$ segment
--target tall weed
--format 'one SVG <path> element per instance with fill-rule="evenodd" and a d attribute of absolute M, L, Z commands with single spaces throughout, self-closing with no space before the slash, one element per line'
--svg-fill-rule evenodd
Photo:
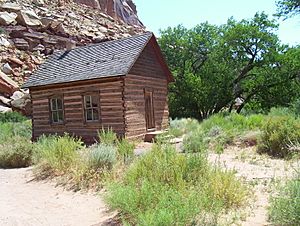
<path fill-rule="evenodd" d="M 300 173 L 298 177 L 292 180 L 287 182 L 287 184 L 281 186 L 277 195 L 271 196 L 270 200 L 269 217 L 272 223 L 276 225 L 300 225 Z"/>

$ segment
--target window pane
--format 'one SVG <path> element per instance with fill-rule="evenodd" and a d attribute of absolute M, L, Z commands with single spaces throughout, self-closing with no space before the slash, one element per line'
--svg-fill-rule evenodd
<path fill-rule="evenodd" d="M 57 108 L 56 103 L 56 99 L 51 99 L 51 110 L 56 110 Z"/>
<path fill-rule="evenodd" d="M 63 116 L 63 110 L 60 110 L 57 112 L 58 116 L 58 122 L 63 122 L 64 121 Z"/>
<path fill-rule="evenodd" d="M 91 102 L 91 96 L 85 96 L 84 100 L 85 98 L 85 107 L 87 108 L 91 108 L 92 107 Z"/>
<path fill-rule="evenodd" d="M 91 109 L 87 109 L 86 112 L 86 120 L 88 121 L 92 121 L 93 119 L 93 110 Z"/>
<path fill-rule="evenodd" d="M 93 108 L 97 108 L 98 106 L 98 97 L 96 96 L 92 96 L 92 106 Z"/>
<path fill-rule="evenodd" d="M 57 110 L 62 110 L 63 108 L 63 104 L 62 99 L 58 98 L 60 99 L 57 99 Z"/>
<path fill-rule="evenodd" d="M 98 113 L 98 109 L 93 109 L 93 120 L 95 120 L 95 121 L 99 119 Z"/>
<path fill-rule="evenodd" d="M 58 121 L 58 115 L 56 111 L 55 111 L 53 112 L 52 113 L 52 122 L 57 123 Z"/>

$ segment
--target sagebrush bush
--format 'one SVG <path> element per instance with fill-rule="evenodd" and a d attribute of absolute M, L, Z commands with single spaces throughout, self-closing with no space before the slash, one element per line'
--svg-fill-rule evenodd
<path fill-rule="evenodd" d="M 191 153 L 200 152 L 206 152 L 208 147 L 208 137 L 206 136 L 204 131 L 200 128 L 197 129 L 185 135 L 183 142 L 183 148 L 185 152 L 193 152 Z"/>
<path fill-rule="evenodd" d="M 117 147 L 118 153 L 121 158 L 124 161 L 122 162 L 127 162 L 127 160 L 132 159 L 134 155 L 135 144 L 134 143 L 129 141 L 126 139 L 122 139 L 117 142 Z"/>
<path fill-rule="evenodd" d="M 119 210 L 125 222 L 136 225 L 190 225 L 199 223 L 206 224 L 205 215 L 212 215 L 215 223 L 221 211 L 230 208 L 240 206 L 245 201 L 246 188 L 241 185 L 239 181 L 234 178 L 232 172 L 228 172 L 213 168 L 209 165 L 205 154 L 198 153 L 184 154 L 179 154 L 171 145 L 154 145 L 153 149 L 142 157 L 135 160 L 125 173 L 120 182 L 113 182 L 108 188 L 106 199 L 111 207 Z"/>
<path fill-rule="evenodd" d="M 269 214 L 269 218 L 272 223 L 276 225 L 300 225 L 300 173 L 297 178 L 287 182 L 288 183 L 280 187 L 278 194 L 270 197 L 270 205 L 268 213 Z"/>
<path fill-rule="evenodd" d="M 272 156 L 277 157 L 289 157 L 293 154 L 293 150 L 288 147 L 290 143 L 300 142 L 300 120 L 290 116 L 286 115 L 287 116 L 270 116 L 266 121 L 264 125 L 261 129 L 262 132 L 259 147 L 259 152 L 264 152 Z"/>
<path fill-rule="evenodd" d="M 13 136 L 8 138 L 4 141 L 4 142 L 0 144 L 0 167 L 3 168 L 17 168 L 30 166 L 32 162 L 33 145 L 30 140 L 25 137 L 17 136 Z"/>
<path fill-rule="evenodd" d="M 44 165 L 44 169 L 51 170 L 58 173 L 65 173 L 79 157 L 79 153 L 78 150 L 82 148 L 82 143 L 79 139 L 72 137 L 67 134 L 61 137 L 52 135 L 48 136 L 42 136 L 38 141 L 35 146 L 34 159 L 35 163 L 40 165 L 42 170 Z"/>
<path fill-rule="evenodd" d="M 98 144 L 94 146 L 92 146 L 88 156 L 88 165 L 95 170 L 104 169 L 111 169 L 116 162 L 117 160 L 117 151 L 115 147 L 111 145 L 103 144 Z"/>
<path fill-rule="evenodd" d="M 117 144 L 116 143 L 118 139 L 116 133 L 113 132 L 111 128 L 106 129 L 102 128 L 102 129 L 98 131 L 98 137 L 100 142 L 104 144 L 111 145 Z"/>

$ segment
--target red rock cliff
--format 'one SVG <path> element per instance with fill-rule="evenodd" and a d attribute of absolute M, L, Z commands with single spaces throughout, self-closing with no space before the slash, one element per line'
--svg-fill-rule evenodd
<path fill-rule="evenodd" d="M 137 15 L 136 5 L 134 4 L 132 0 L 74 0 L 74 2 L 81 4 L 83 4 L 93 8 L 99 9 L 103 12 L 107 14 L 115 19 L 118 19 L 123 21 L 130 25 L 135 25 L 141 27 L 143 27 L 143 25 L 139 19 Z"/>

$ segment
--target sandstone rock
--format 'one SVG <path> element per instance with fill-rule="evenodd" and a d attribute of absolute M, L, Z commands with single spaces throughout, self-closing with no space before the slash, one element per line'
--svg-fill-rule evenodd
<path fill-rule="evenodd" d="M 17 48 L 21 50 L 27 50 L 29 49 L 29 45 L 27 41 L 25 39 L 19 38 L 17 38 L 13 40 L 16 47 Z"/>
<path fill-rule="evenodd" d="M 26 116 L 30 116 L 31 114 L 32 105 L 31 102 L 30 94 L 26 94 L 22 93 L 24 95 L 18 99 L 13 99 L 15 100 L 11 101 L 11 105 L 13 110 L 19 111 Z"/>
<path fill-rule="evenodd" d="M 0 8 L 2 11 L 15 12 L 17 12 L 21 10 L 21 6 L 15 3 L 5 3 L 1 5 Z"/>
<path fill-rule="evenodd" d="M 96 0 L 75 0 L 76 3 L 83 4 L 90 7 L 97 9 L 101 8 L 100 7 L 99 2 Z"/>
<path fill-rule="evenodd" d="M 9 99 L 1 95 L 0 96 L 0 105 L 2 102 L 2 105 L 4 105 L 8 107 L 12 106 L 10 105 L 11 99 Z"/>
<path fill-rule="evenodd" d="M 8 107 L 4 106 L 0 104 L 0 113 L 3 113 L 12 112 L 12 109 Z"/>
<path fill-rule="evenodd" d="M 0 12 L 0 25 L 2 25 L 6 26 L 15 22 L 16 22 L 17 14 L 12 12 L 13 13 L 9 13 L 5 11 L 6 12 Z"/>
<path fill-rule="evenodd" d="M 0 37 L 0 45 L 2 46 L 9 47 L 11 45 L 9 41 L 5 38 L 4 37 Z"/>
<path fill-rule="evenodd" d="M 22 98 L 25 94 L 22 92 L 18 90 L 17 91 L 16 90 L 10 98 L 13 100 L 16 100 Z"/>
<path fill-rule="evenodd" d="M 0 73 L 0 92 L 2 93 L 6 93 L 10 95 L 12 95 L 14 92 L 15 91 L 19 89 L 19 87 L 16 82 L 15 82 L 11 79 L 5 74 L 1 72 Z"/>
<path fill-rule="evenodd" d="M 12 73 L 12 69 L 10 65 L 8 64 L 10 63 L 5 63 L 2 68 L 2 71 L 6 74 L 11 74 Z"/>
<path fill-rule="evenodd" d="M 15 57 L 12 57 L 8 58 L 8 61 L 12 64 L 14 64 L 18 66 L 22 66 L 24 64 L 23 61 L 22 61 L 19 59 Z"/>
<path fill-rule="evenodd" d="M 28 26 L 37 27 L 42 25 L 42 24 L 39 17 L 36 15 L 34 11 L 28 10 L 22 10 L 16 13 L 18 14 L 17 21 L 18 23 L 24 26 Z"/>
<path fill-rule="evenodd" d="M 29 30 L 25 27 L 21 26 L 14 26 L 10 28 L 9 32 L 9 36 L 13 38 L 22 38 L 25 31 L 26 32 Z"/>

